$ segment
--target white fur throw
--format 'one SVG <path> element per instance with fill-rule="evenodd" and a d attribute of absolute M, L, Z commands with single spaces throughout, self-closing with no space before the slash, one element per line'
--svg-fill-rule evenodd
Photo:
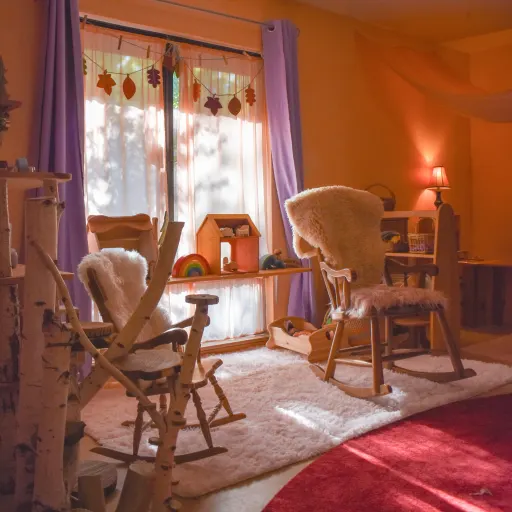
<path fill-rule="evenodd" d="M 300 237 L 310 245 L 321 250 L 327 264 L 337 269 L 349 268 L 356 271 L 357 281 L 353 284 L 354 288 L 373 286 L 381 282 L 384 267 L 385 247 L 381 239 L 381 219 L 384 212 L 382 202 L 375 194 L 342 186 L 330 186 L 303 191 L 285 202 L 285 206 L 294 234 L 294 249 L 299 257 L 307 257 L 300 247 Z"/>
<path fill-rule="evenodd" d="M 108 312 L 119 329 L 123 328 L 136 308 L 146 288 L 146 279 L 148 269 L 146 259 L 137 252 L 118 248 L 106 249 L 85 256 L 78 267 L 78 276 L 92 297 L 90 290 L 88 286 L 87 269 L 91 268 L 95 270 L 102 289 L 106 295 Z M 160 334 L 171 327 L 172 323 L 168 313 L 162 306 L 158 306 L 139 336 L 137 342 L 144 341 Z"/>
<path fill-rule="evenodd" d="M 419 307 L 427 311 L 431 311 L 441 307 L 445 308 L 447 304 L 447 300 L 439 291 L 409 287 L 392 287 L 385 285 L 378 285 L 373 287 L 357 289 L 351 295 L 351 307 L 348 313 L 349 318 L 361 318 L 368 317 L 374 311 L 381 312 L 389 309 L 406 307 L 410 306 L 415 307 Z M 338 320 L 342 313 L 339 308 L 332 313 L 333 320 Z"/>

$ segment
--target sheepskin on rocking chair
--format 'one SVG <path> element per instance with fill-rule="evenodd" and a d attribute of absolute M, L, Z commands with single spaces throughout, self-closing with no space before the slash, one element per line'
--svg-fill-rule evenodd
<path fill-rule="evenodd" d="M 127 322 L 140 301 L 146 289 L 146 279 L 148 268 L 146 259 L 136 252 L 118 248 L 102 250 L 85 256 L 78 268 L 78 276 L 97 306 L 104 322 L 112 323 L 116 332 L 120 332 Z M 227 449 L 213 446 L 210 428 L 246 418 L 245 414 L 234 414 L 228 400 L 215 376 L 216 369 L 222 365 L 222 359 L 210 358 L 202 363 L 199 355 L 196 369 L 194 373 L 191 392 L 199 423 L 187 428 L 201 428 L 209 449 L 200 452 L 179 456 L 177 461 L 188 462 L 227 451 Z M 163 306 L 158 305 L 133 346 L 136 350 L 136 344 L 157 337 L 169 329 L 178 327 L 183 328 L 191 325 L 192 318 L 173 325 L 169 315 Z M 101 448 L 95 448 L 94 451 L 125 461 L 137 459 L 142 433 L 153 426 L 151 422 L 144 423 L 143 418 L 144 410 L 139 407 L 135 421 L 124 422 L 125 427 L 134 423 L 133 453 L 130 459 L 124 454 Z M 167 410 L 166 395 L 169 391 L 166 381 L 155 381 L 151 383 L 138 383 L 147 396 L 159 395 L 161 413 L 165 416 Z M 209 384 L 213 386 L 219 401 L 208 417 L 203 409 L 198 389 Z M 152 350 L 170 350 L 169 345 L 161 345 Z M 182 348 L 174 343 L 172 350 L 182 352 Z M 223 417 L 217 418 L 218 414 L 223 408 L 227 414 Z"/>
<path fill-rule="evenodd" d="M 458 347 L 451 334 L 445 315 L 446 298 L 436 290 L 405 287 L 400 288 L 381 284 L 385 268 L 385 247 L 381 239 L 381 221 L 384 209 L 381 200 L 371 193 L 342 186 L 331 186 L 304 191 L 285 202 L 285 206 L 293 231 L 294 249 L 300 258 L 319 257 L 322 276 L 331 301 L 333 322 L 336 326 L 326 369 L 311 364 L 312 370 L 324 380 L 333 383 L 349 394 L 358 397 L 384 395 L 391 392 L 391 387 L 384 383 L 383 362 L 389 363 L 394 370 L 442 382 L 446 382 L 474 376 L 474 371 L 463 367 Z M 392 362 L 426 353 L 425 349 L 393 350 L 389 324 L 391 318 L 417 314 L 431 312 L 437 317 L 453 367 L 453 372 L 438 373 L 416 372 L 395 366 Z M 336 380 L 334 374 L 337 362 L 373 367 L 373 386 L 368 388 L 354 387 Z M 340 348 L 345 325 L 353 320 L 365 320 L 371 324 L 371 344 L 345 348 Z M 405 274 L 416 273 L 433 276 L 437 274 L 438 268 L 433 264 L 408 266 L 393 261 L 393 271 Z M 386 336 L 385 345 L 381 344 L 378 324 L 384 319 Z M 370 352 L 371 357 L 354 360 L 345 357 L 358 356 Z"/>

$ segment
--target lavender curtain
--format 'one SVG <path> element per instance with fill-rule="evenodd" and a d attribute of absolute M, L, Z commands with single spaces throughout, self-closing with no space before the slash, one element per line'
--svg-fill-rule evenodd
<path fill-rule="evenodd" d="M 42 88 L 37 111 L 31 160 L 38 170 L 54 172 L 66 172 L 72 174 L 72 180 L 59 188 L 60 199 L 65 202 L 65 210 L 60 222 L 58 257 L 60 269 L 76 272 L 77 266 L 81 259 L 88 251 L 86 235 L 83 176 L 84 122 L 84 96 L 78 0 L 44 0 L 45 19 L 44 24 L 45 30 L 42 48 Z M 80 309 L 81 320 L 90 320 L 91 312 L 91 302 L 86 291 L 76 276 L 68 285 L 73 301 Z"/>
<path fill-rule="evenodd" d="M 285 232 L 288 254 L 293 255 L 292 230 L 284 208 L 284 203 L 287 199 L 304 190 L 304 175 L 302 151 L 297 45 L 298 31 L 294 24 L 287 20 L 274 20 L 262 29 L 265 70 L 265 85 L 271 144 L 272 160 L 277 191 Z M 291 286 L 288 310 L 289 315 L 303 317 L 311 321 L 314 315 L 313 307 L 314 303 L 311 272 L 294 276 Z"/>

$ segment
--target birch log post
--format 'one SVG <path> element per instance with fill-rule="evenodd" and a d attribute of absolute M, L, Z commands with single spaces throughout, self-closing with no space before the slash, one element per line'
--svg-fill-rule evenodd
<path fill-rule="evenodd" d="M 152 498 L 154 482 L 154 468 L 153 464 L 143 461 L 136 461 L 129 466 L 128 470 L 117 507 L 115 512 L 148 512 Z"/>
<path fill-rule="evenodd" d="M 67 512 L 71 509 L 64 481 L 64 472 L 63 467 L 67 401 L 69 388 L 71 341 L 71 334 L 55 315 L 53 308 L 45 310 L 43 328 L 45 344 L 42 360 L 43 369 L 42 390 L 42 412 L 38 430 L 38 436 L 33 505 L 32 512 Z M 45 269 L 46 273 L 51 275 L 49 271 Z M 55 292 L 55 283 L 53 288 Z"/>
<path fill-rule="evenodd" d="M 5 282 L 4 278 L 8 278 L 12 276 L 11 260 L 10 227 L 8 205 L 8 197 L 7 180 L 0 180 L 0 495 L 10 494 L 14 493 L 15 479 L 14 481 L 15 467 L 14 449 L 16 442 L 16 413 L 18 401 L 18 363 L 20 336 L 20 311 L 18 295 L 18 285 L 11 282 Z"/>
<path fill-rule="evenodd" d="M 26 269 L 25 274 L 23 324 L 20 354 L 20 394 L 19 398 L 16 461 L 16 512 L 31 510 L 33 498 L 37 431 L 41 410 L 42 360 L 44 345 L 44 336 L 42 330 L 44 311 L 48 307 L 53 308 L 56 295 L 56 287 L 52 276 L 38 256 L 32 244 L 35 241 L 39 243 L 54 261 L 57 254 L 57 203 L 54 198 L 43 197 L 25 200 L 25 208 Z"/>
<path fill-rule="evenodd" d="M 114 341 L 105 353 L 105 357 L 110 361 L 127 354 L 133 345 L 137 337 L 150 318 L 165 290 L 168 279 L 171 275 L 172 267 L 177 250 L 184 223 L 180 222 L 169 223 L 154 271 L 153 276 L 135 311 Z M 84 381 L 81 387 L 81 403 L 84 408 L 94 396 L 104 386 L 110 375 L 104 368 L 96 366 Z"/>
<path fill-rule="evenodd" d="M 197 362 L 204 329 L 208 324 L 208 305 L 218 303 L 218 297 L 207 295 L 186 296 L 186 302 L 197 304 L 191 328 L 189 339 L 186 345 L 181 369 L 179 375 L 169 379 L 169 387 L 174 390 L 171 396 L 166 423 L 167 427 L 165 433 L 161 435 L 155 463 L 155 479 L 154 494 L 152 504 L 152 512 L 174 512 L 179 510 L 179 504 L 172 497 L 172 472 L 179 431 L 186 426 L 185 411 L 191 395 L 191 386 L 194 370 Z"/>

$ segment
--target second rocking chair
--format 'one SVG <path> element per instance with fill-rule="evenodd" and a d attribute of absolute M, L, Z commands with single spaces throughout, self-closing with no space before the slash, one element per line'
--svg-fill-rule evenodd
<path fill-rule="evenodd" d="M 330 299 L 332 321 L 336 326 L 326 367 L 311 364 L 311 369 L 323 380 L 333 384 L 352 396 L 363 398 L 388 394 L 393 390 L 384 381 L 383 365 L 395 371 L 440 382 L 448 382 L 475 376 L 474 370 L 464 368 L 457 344 L 450 330 L 445 312 L 447 301 L 441 293 L 430 289 L 390 286 L 390 279 L 386 279 L 387 284 L 380 284 L 384 275 L 389 277 L 390 273 L 421 274 L 420 281 L 424 281 L 424 275 L 436 276 L 439 269 L 433 264 L 408 266 L 392 261 L 385 262 L 385 248 L 381 241 L 380 229 L 383 207 L 379 198 L 367 192 L 340 186 L 333 186 L 304 191 L 287 201 L 286 209 L 294 231 L 294 244 L 296 253 L 301 257 L 318 257 L 323 278 Z M 448 372 L 420 372 L 396 366 L 393 362 L 428 353 L 428 349 L 393 349 L 392 318 L 405 317 L 426 313 L 432 313 L 438 322 L 453 369 Z M 346 364 L 371 368 L 373 373 L 373 383 L 371 387 L 355 387 L 337 380 L 334 375 L 337 364 Z M 370 345 L 341 347 L 345 325 L 353 320 L 370 322 L 371 338 Z M 381 322 L 385 331 L 384 343 L 381 343 Z"/>

